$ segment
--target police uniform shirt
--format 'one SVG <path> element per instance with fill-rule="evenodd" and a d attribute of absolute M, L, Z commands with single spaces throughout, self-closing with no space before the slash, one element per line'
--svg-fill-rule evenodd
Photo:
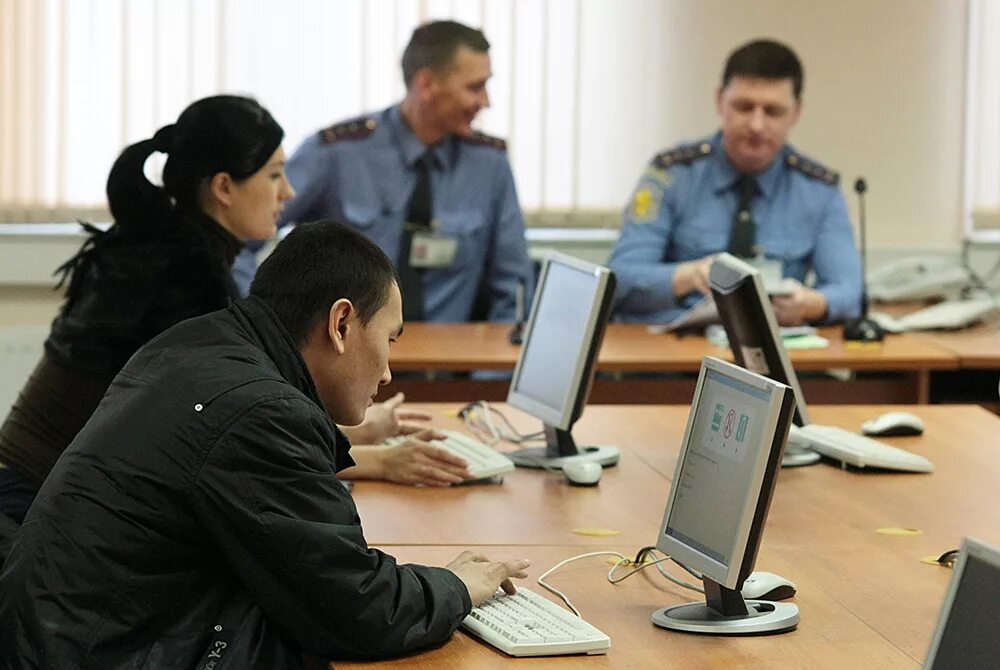
<path fill-rule="evenodd" d="M 524 223 L 503 141 L 479 134 L 469 138 L 450 136 L 431 149 L 434 163 L 431 175 L 434 232 L 458 241 L 454 261 L 448 266 L 423 270 L 424 312 L 427 321 L 457 322 L 469 320 L 479 288 L 485 281 L 490 295 L 489 320 L 510 322 L 515 317 L 515 290 L 522 277 L 531 289 L 532 271 L 526 248 Z M 407 204 L 416 185 L 416 161 L 428 149 L 404 123 L 398 105 L 377 114 L 333 126 L 305 140 L 287 163 L 287 173 L 298 195 L 286 204 L 283 223 L 337 218 L 373 239 L 391 259 L 398 259 Z"/>
<path fill-rule="evenodd" d="M 735 185 L 740 176 L 723 149 L 721 131 L 712 137 L 656 155 L 641 179 L 626 210 L 621 233 L 609 264 L 619 280 L 615 311 L 619 320 L 641 322 L 669 322 L 702 297 L 697 293 L 677 297 L 672 293 L 673 275 L 679 262 L 695 260 L 726 250 L 739 197 Z M 756 227 L 756 242 L 765 257 L 783 262 L 783 275 L 803 282 L 811 269 L 816 273 L 815 288 L 826 296 L 828 307 L 826 321 L 838 321 L 859 314 L 862 285 L 860 262 L 844 198 L 837 184 L 839 176 L 785 145 L 768 168 L 757 176 L 759 190 L 750 207 Z"/>

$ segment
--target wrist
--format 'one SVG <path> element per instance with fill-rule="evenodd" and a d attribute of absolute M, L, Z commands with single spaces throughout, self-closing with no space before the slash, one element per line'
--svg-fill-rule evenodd
<path fill-rule="evenodd" d="M 691 261 L 679 263 L 676 267 L 672 279 L 672 290 L 675 297 L 682 297 L 693 291 L 693 283 L 691 280 Z"/>

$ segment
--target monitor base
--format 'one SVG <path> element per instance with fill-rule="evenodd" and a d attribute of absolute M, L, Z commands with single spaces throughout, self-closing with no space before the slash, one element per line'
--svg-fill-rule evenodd
<path fill-rule="evenodd" d="M 518 467 L 561 469 L 566 462 L 596 462 L 605 467 L 617 465 L 620 454 L 618 447 L 608 446 L 580 446 L 578 454 L 555 457 L 549 456 L 546 447 L 525 448 L 503 454 L 510 458 Z"/>
<path fill-rule="evenodd" d="M 717 635 L 758 635 L 782 633 L 793 629 L 799 624 L 799 609 L 794 603 L 775 603 L 757 600 L 746 600 L 748 615 L 725 616 L 703 603 L 690 603 L 659 609 L 652 614 L 652 623 L 662 628 L 684 632 Z"/>
<path fill-rule="evenodd" d="M 785 468 L 812 465 L 819 462 L 822 459 L 819 453 L 805 447 L 789 442 L 786 446 L 781 463 L 781 467 Z"/>

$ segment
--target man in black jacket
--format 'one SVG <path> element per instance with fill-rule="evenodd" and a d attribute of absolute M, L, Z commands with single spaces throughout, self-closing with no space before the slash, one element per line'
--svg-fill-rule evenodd
<path fill-rule="evenodd" d="M 303 656 L 370 659 L 402 654 L 446 641 L 472 607 L 523 574 L 528 561 L 494 562 L 466 551 L 446 568 L 397 564 L 391 556 L 367 546 L 354 502 L 336 474 L 352 464 L 349 443 L 334 423 L 359 424 L 380 385 L 389 382 L 388 347 L 402 332 L 401 301 L 392 264 L 368 239 L 337 223 L 316 223 L 295 229 L 260 268 L 249 298 L 224 310 L 178 324 L 142 348 L 118 375 L 98 409 L 62 457 L 40 491 L 0 577 L 0 665 L 4 668 L 300 668 Z"/>

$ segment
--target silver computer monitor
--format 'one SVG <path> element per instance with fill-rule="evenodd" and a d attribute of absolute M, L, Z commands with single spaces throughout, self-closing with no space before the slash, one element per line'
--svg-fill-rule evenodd
<path fill-rule="evenodd" d="M 794 421 L 797 426 L 809 424 L 808 410 L 801 387 L 787 354 L 761 273 L 753 265 L 724 252 L 716 257 L 712 264 L 709 277 L 711 290 L 735 360 L 742 367 L 792 387 L 796 402 Z M 802 465 L 818 462 L 820 455 L 810 450 L 788 448 L 785 465 Z"/>
<path fill-rule="evenodd" d="M 596 362 L 608 320 L 615 287 L 614 275 L 606 268 L 569 256 L 553 252 L 548 255 L 543 264 L 522 347 L 508 393 L 507 402 L 542 420 L 546 441 L 546 447 L 524 449 L 508 454 L 516 464 L 529 467 L 561 467 L 567 458 L 598 461 L 603 465 L 612 465 L 618 461 L 618 449 L 611 447 L 577 447 L 571 433 L 572 426 L 581 415 L 590 391 Z"/>
<path fill-rule="evenodd" d="M 996 639 L 997 623 L 1000 619 L 1000 550 L 972 538 L 966 538 L 963 542 L 948 591 L 936 627 L 924 667 L 933 670 L 960 668 L 964 670 L 980 670 L 1000 668 L 1000 647 Z"/>
<path fill-rule="evenodd" d="M 664 608 L 653 613 L 653 622 L 661 627 L 690 632 L 725 634 L 759 634 L 789 630 L 798 624 L 798 611 L 794 604 L 744 600 L 740 592 L 743 582 L 753 570 L 794 408 L 794 397 L 789 386 L 712 357 L 704 358 L 656 547 L 702 575 L 707 601 Z"/>

